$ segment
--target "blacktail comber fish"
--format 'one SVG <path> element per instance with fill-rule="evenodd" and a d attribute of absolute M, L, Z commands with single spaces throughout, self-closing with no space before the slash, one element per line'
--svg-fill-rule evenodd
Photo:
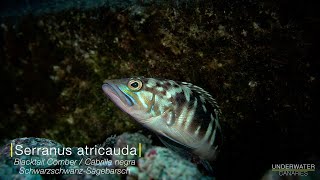
<path fill-rule="evenodd" d="M 215 100 L 208 92 L 201 88 L 190 83 L 184 82 L 177 82 L 172 80 L 138 77 L 131 78 L 108 80 L 103 84 L 102 88 L 105 94 L 120 108 L 127 113 L 144 126 L 155 132 L 163 143 L 173 149 L 179 152 L 184 152 L 191 153 L 198 156 L 201 160 L 210 161 L 215 159 L 222 140 L 221 128 L 219 122 L 219 118 L 221 113 Z"/>

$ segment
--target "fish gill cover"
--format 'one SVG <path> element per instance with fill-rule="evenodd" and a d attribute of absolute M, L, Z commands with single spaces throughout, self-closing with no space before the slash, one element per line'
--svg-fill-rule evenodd
<path fill-rule="evenodd" d="M 136 76 L 154 77 L 189 82 L 205 89 L 216 98 L 224 117 L 220 121 L 226 139 L 216 164 L 218 177 L 226 178 L 236 174 L 256 179 L 260 177 L 275 163 L 301 162 L 319 160 L 319 150 L 317 143 L 319 120 L 319 60 L 319 54 L 316 47 L 319 47 L 319 18 L 315 18 L 315 10 L 311 2 L 297 2 L 258 0 L 248 1 L 125 1 L 56 1 L 20 1 L 16 5 L 12 1 L 1 2 L 0 20 L 1 24 L 0 75 L 1 84 L 0 139 L 2 145 L 17 137 L 40 137 L 54 140 L 68 146 L 92 145 L 103 142 L 106 137 L 125 132 L 135 132 L 142 128 L 144 135 L 149 133 L 116 107 L 112 102 L 107 100 L 101 89 L 101 85 L 105 80 Z"/>

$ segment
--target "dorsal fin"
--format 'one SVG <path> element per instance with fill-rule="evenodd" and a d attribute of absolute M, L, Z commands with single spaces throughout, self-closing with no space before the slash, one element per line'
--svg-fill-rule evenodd
<path fill-rule="evenodd" d="M 216 101 L 207 91 L 200 87 L 192 84 L 191 83 L 183 82 L 182 83 L 182 84 L 190 88 L 191 90 L 196 92 L 205 99 L 218 111 L 219 115 L 221 115 L 221 111 Z"/>

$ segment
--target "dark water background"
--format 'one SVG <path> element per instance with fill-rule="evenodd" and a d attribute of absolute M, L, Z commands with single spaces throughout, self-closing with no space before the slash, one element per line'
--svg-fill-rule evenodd
<path fill-rule="evenodd" d="M 108 136 L 125 132 L 134 132 L 140 129 L 147 132 L 105 98 L 101 90 L 101 85 L 106 79 L 136 76 L 157 77 L 190 82 L 206 89 L 216 98 L 221 107 L 224 117 L 222 125 L 225 137 L 225 145 L 217 162 L 218 176 L 225 178 L 237 175 L 257 179 L 275 163 L 296 163 L 319 162 L 319 115 L 320 111 L 319 86 L 320 75 L 319 52 L 320 19 L 316 15 L 316 9 L 312 1 L 206 1 L 70 1 L 2 1 L 0 6 L 1 38 L 0 60 L 1 66 L 0 74 L 1 86 L 0 139 L 2 143 L 14 138 L 31 136 L 49 138 L 70 146 L 92 145 L 100 142 Z"/>

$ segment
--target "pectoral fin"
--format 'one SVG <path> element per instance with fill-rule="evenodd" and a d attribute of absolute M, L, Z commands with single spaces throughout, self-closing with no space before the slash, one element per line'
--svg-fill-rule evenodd
<path fill-rule="evenodd" d="M 171 149 L 176 152 L 183 157 L 184 157 L 190 160 L 191 158 L 195 157 L 199 158 L 200 157 L 196 156 L 192 153 L 194 150 L 194 148 L 182 144 L 169 137 L 161 135 L 158 135 L 159 138 L 162 143 L 167 147 Z M 214 175 L 213 174 L 213 170 L 209 162 L 205 160 L 200 160 L 200 162 L 204 168 L 205 168 L 209 175 L 210 176 Z"/>

